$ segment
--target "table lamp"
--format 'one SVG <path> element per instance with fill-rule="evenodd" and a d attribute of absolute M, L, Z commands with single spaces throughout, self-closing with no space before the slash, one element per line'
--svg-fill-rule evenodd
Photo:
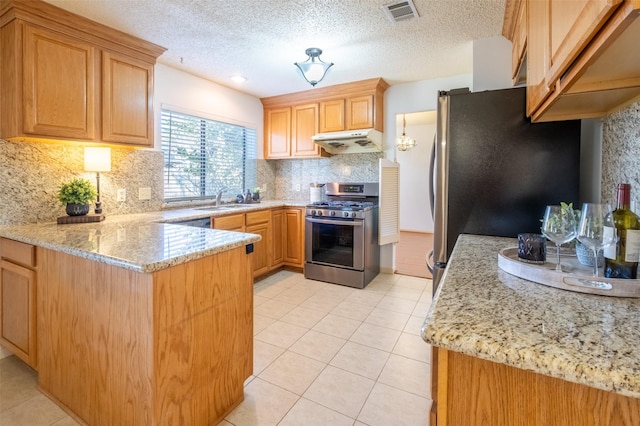
<path fill-rule="evenodd" d="M 96 172 L 97 190 L 97 197 L 95 205 L 95 214 L 101 214 L 102 212 L 100 197 L 100 172 L 107 172 L 111 171 L 111 148 L 99 147 L 84 147 L 84 171 Z"/>

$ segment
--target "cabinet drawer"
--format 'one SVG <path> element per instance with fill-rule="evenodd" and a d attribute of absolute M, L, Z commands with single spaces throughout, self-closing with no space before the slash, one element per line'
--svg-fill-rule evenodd
<path fill-rule="evenodd" d="M 4 238 L 0 238 L 0 257 L 7 260 L 30 267 L 35 267 L 36 263 L 35 246 L 17 241 Z"/>
<path fill-rule="evenodd" d="M 233 215 L 226 216 L 220 217 L 213 217 L 213 228 L 216 229 L 235 231 L 244 231 L 244 214 L 237 214 Z"/>
<path fill-rule="evenodd" d="M 256 224 L 269 222 L 271 217 L 270 209 L 262 211 L 246 213 L 246 225 L 249 226 Z"/>

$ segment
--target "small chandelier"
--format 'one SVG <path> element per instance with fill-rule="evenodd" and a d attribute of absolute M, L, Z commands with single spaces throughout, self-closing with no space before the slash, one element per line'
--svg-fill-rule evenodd
<path fill-rule="evenodd" d="M 334 65 L 333 63 L 327 63 L 320 60 L 319 56 L 322 54 L 322 50 L 318 48 L 307 48 L 304 53 L 308 55 L 308 59 L 304 62 L 300 63 L 294 63 L 298 68 L 307 82 L 314 86 L 324 78 L 330 67 Z"/>
<path fill-rule="evenodd" d="M 411 149 L 416 146 L 416 141 L 412 138 L 406 136 L 406 123 L 405 116 L 403 113 L 403 129 L 401 137 L 396 140 L 396 146 L 399 151 L 406 151 Z"/>

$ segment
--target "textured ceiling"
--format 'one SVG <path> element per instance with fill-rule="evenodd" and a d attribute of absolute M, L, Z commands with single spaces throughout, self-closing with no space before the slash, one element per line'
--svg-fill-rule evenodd
<path fill-rule="evenodd" d="M 396 23 L 389 20 L 382 8 L 389 0 L 116 0 L 47 0 L 49 3 L 160 45 L 169 49 L 159 58 L 159 62 L 259 97 L 295 92 L 312 88 L 297 72 L 292 63 L 306 61 L 305 48 L 318 47 L 323 50 L 321 60 L 336 63 L 318 87 L 382 76 L 389 84 L 394 84 L 468 73 L 472 71 L 472 40 L 501 35 L 505 0 L 413 0 L 420 17 Z M 248 80 L 240 86 L 229 80 L 233 74 L 243 74 Z"/>

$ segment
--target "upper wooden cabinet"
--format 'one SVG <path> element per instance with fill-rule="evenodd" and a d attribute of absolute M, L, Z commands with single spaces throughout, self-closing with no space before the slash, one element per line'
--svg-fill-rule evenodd
<path fill-rule="evenodd" d="M 527 33 L 527 0 L 514 0 L 512 1 L 507 1 L 503 29 L 503 35 L 510 40 L 512 40 L 512 80 L 514 85 L 518 85 L 526 82 L 526 67 Z"/>
<path fill-rule="evenodd" d="M 526 45 L 527 83 L 527 113 L 535 121 L 551 121 L 605 116 L 609 113 L 638 99 L 640 95 L 640 56 L 634 54 L 640 34 L 640 0 L 525 0 L 528 24 Z M 507 23 L 516 19 L 511 16 L 505 16 L 504 35 L 515 43 L 516 38 L 509 34 Z M 508 0 L 506 13 L 514 14 L 516 0 Z"/>
<path fill-rule="evenodd" d="M 127 144 L 139 146 L 153 146 L 153 69 L 156 59 L 165 49 L 65 11 L 45 2 L 21 0 L 4 1 L 0 7 L 0 45 L 2 58 L 0 68 L 0 138 L 19 140 L 47 140 L 56 139 Z"/>
<path fill-rule="evenodd" d="M 378 78 L 316 89 L 261 99 L 264 107 L 264 154 L 266 159 L 305 157 L 318 157 L 328 155 L 323 149 L 313 143 L 311 137 L 316 133 L 374 128 L 383 132 L 383 118 L 384 92 L 389 86 L 383 79 Z M 287 125 L 287 113 L 291 124 Z"/>

